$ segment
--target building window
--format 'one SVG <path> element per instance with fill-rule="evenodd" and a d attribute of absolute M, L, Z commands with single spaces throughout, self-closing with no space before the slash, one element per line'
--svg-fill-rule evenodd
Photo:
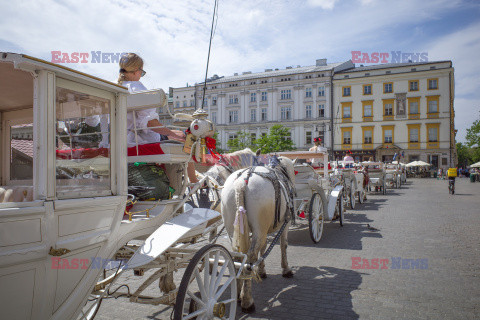
<path fill-rule="evenodd" d="M 343 97 L 347 97 L 351 96 L 351 87 L 349 86 L 345 87 L 342 87 L 342 95 Z"/>
<path fill-rule="evenodd" d="M 217 122 L 217 111 L 216 113 L 215 111 L 211 113 L 211 119 L 214 124 L 218 123 Z"/>
<path fill-rule="evenodd" d="M 250 109 L 250 121 L 252 122 L 256 122 L 256 109 Z"/>
<path fill-rule="evenodd" d="M 325 106 L 324 104 L 320 104 L 319 106 L 318 104 L 318 117 L 320 118 L 324 118 L 325 116 Z"/>
<path fill-rule="evenodd" d="M 305 118 L 312 118 L 312 106 L 310 105 L 306 105 L 305 108 Z"/>
<path fill-rule="evenodd" d="M 372 130 L 370 129 L 364 131 L 364 144 L 372 144 Z"/>
<path fill-rule="evenodd" d="M 372 93 L 372 85 L 370 84 L 366 85 L 363 85 L 363 95 L 371 95 Z"/>
<path fill-rule="evenodd" d="M 350 145 L 351 143 L 351 131 L 344 131 L 343 134 L 343 144 L 346 145 Z"/>
<path fill-rule="evenodd" d="M 281 120 L 290 120 L 291 118 L 291 107 L 281 107 Z"/>
<path fill-rule="evenodd" d="M 238 104 L 238 95 L 234 94 L 230 94 L 232 95 L 229 95 L 229 104 Z"/>
<path fill-rule="evenodd" d="M 427 118 L 438 118 L 439 106 L 439 96 L 427 96 Z"/>
<path fill-rule="evenodd" d="M 217 104 L 217 97 L 212 97 L 212 106 L 216 106 Z"/>
<path fill-rule="evenodd" d="M 414 99 L 416 100 L 409 101 L 409 114 L 416 115 L 420 114 L 419 113 L 419 103 L 418 99 Z"/>
<path fill-rule="evenodd" d="M 267 92 L 262 92 L 261 95 L 261 101 L 267 101 Z"/>
<path fill-rule="evenodd" d="M 325 95 L 325 88 L 324 86 L 320 86 L 318 89 L 318 96 L 320 97 L 324 97 Z"/>
<path fill-rule="evenodd" d="M 256 102 L 256 93 L 251 93 L 250 96 L 250 102 Z"/>
<path fill-rule="evenodd" d="M 180 107 L 180 103 L 178 100 L 175 104 L 175 107 L 178 108 Z"/>
<path fill-rule="evenodd" d="M 312 96 L 312 88 L 306 88 L 305 91 L 305 97 L 307 98 L 311 98 Z"/>
<path fill-rule="evenodd" d="M 183 106 L 184 108 L 187 107 L 187 101 L 183 101 Z"/>
<path fill-rule="evenodd" d="M 419 129 L 417 128 L 410 128 L 409 131 L 409 142 L 414 143 L 418 143 L 419 141 Z"/>
<path fill-rule="evenodd" d="M 438 79 L 436 78 L 434 79 L 428 79 L 428 90 L 433 90 L 438 89 Z"/>
<path fill-rule="evenodd" d="M 267 136 L 267 133 L 266 132 L 262 132 L 261 135 L 262 139 L 263 138 Z"/>
<path fill-rule="evenodd" d="M 267 108 L 262 108 L 261 111 L 261 121 L 267 121 Z"/>
<path fill-rule="evenodd" d="M 228 141 L 231 141 L 237 139 L 237 135 L 235 134 L 229 134 L 228 137 Z"/>
<path fill-rule="evenodd" d="M 393 104 L 389 102 L 384 104 L 384 115 L 387 116 L 393 116 Z"/>
<path fill-rule="evenodd" d="M 305 144 L 308 145 L 312 144 L 312 132 L 310 131 L 306 131 L 305 136 Z"/>
<path fill-rule="evenodd" d="M 428 102 L 428 113 L 437 113 L 438 111 L 438 105 L 437 100 L 431 100 L 429 101 Z"/>
<path fill-rule="evenodd" d="M 289 89 L 287 90 L 281 90 L 281 100 L 290 100 L 291 98 L 291 90 Z"/>
<path fill-rule="evenodd" d="M 438 142 L 438 127 L 429 127 L 428 130 L 428 141 L 431 142 Z"/>
<path fill-rule="evenodd" d="M 252 144 L 256 139 L 256 133 L 250 133 L 250 138 Z"/>
<path fill-rule="evenodd" d="M 417 80 L 411 80 L 413 81 L 409 81 L 409 91 L 418 91 L 419 89 L 419 81 Z"/>
<path fill-rule="evenodd" d="M 393 83 L 384 83 L 384 93 L 392 93 L 393 91 Z"/>
<path fill-rule="evenodd" d="M 229 113 L 229 123 L 238 123 L 238 110 L 230 110 Z"/>
<path fill-rule="evenodd" d="M 208 100 L 206 97 L 203 101 L 203 106 L 207 107 L 208 105 Z"/>
<path fill-rule="evenodd" d="M 366 117 L 372 117 L 372 105 L 370 104 L 365 104 L 363 110 L 363 116 Z"/>
<path fill-rule="evenodd" d="M 344 105 L 343 110 L 342 118 L 351 118 L 351 106 L 345 106 Z"/>
<path fill-rule="evenodd" d="M 392 128 L 388 127 L 390 128 L 384 128 L 383 132 L 384 136 L 384 143 L 388 143 L 389 144 L 393 143 L 393 128 Z"/>

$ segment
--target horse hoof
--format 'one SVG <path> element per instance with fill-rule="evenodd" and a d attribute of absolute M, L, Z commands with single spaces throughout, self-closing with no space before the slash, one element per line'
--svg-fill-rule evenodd
<path fill-rule="evenodd" d="M 285 278 L 292 278 L 294 275 L 294 273 L 290 270 L 284 274 L 281 275 Z"/>
<path fill-rule="evenodd" d="M 243 308 L 242 306 L 242 312 L 245 313 L 250 314 L 254 312 L 255 312 L 255 305 L 253 304 L 247 308 Z"/>
<path fill-rule="evenodd" d="M 263 274 L 259 274 L 260 278 L 262 279 L 266 279 L 267 278 L 267 274 L 265 273 L 261 273 Z"/>

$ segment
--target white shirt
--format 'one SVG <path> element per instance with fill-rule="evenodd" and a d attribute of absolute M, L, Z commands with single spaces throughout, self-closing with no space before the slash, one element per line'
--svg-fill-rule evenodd
<path fill-rule="evenodd" d="M 135 111 L 135 125 L 133 119 L 133 112 L 127 112 L 127 146 L 130 147 L 136 146 L 137 142 L 135 136 L 134 130 L 136 126 L 137 131 L 137 135 L 138 145 L 160 142 L 162 140 L 160 134 L 150 129 L 139 130 L 148 127 L 148 122 L 152 120 L 159 120 L 159 115 L 154 108 L 150 109 Z M 139 81 L 124 81 L 121 85 L 128 88 L 130 93 L 149 90 Z"/>

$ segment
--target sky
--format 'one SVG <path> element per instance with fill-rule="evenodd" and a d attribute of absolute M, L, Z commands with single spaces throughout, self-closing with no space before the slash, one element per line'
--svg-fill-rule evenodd
<path fill-rule="evenodd" d="M 218 0 L 218 11 L 209 67 L 209 76 L 215 74 L 227 76 L 247 71 L 260 72 L 267 68 L 283 69 L 288 66 L 313 66 L 316 59 L 327 58 L 328 63 L 346 61 L 352 58 L 351 51 L 374 52 L 386 52 L 397 51 L 418 53 L 427 52 L 429 61 L 452 60 L 455 71 L 455 125 L 458 130 L 457 141 L 464 142 L 466 131 L 480 114 L 480 0 L 329 0 Z M 213 10 L 215 0 L 86 0 L 78 1 L 44 0 L 22 1 L 0 0 L 0 51 L 22 53 L 52 61 L 52 50 L 66 53 L 100 51 L 104 53 L 136 52 L 144 59 L 147 74 L 141 81 L 149 88 L 181 87 L 204 81 Z M 91 55 L 88 63 L 64 63 L 69 67 L 115 82 L 118 75 L 118 63 L 91 63 Z"/>

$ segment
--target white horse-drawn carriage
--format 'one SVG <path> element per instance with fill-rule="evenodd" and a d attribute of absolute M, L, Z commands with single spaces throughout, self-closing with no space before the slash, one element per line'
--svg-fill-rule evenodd
<path fill-rule="evenodd" d="M 343 181 L 344 186 L 345 190 L 345 195 L 348 203 L 351 209 L 355 209 L 356 203 L 356 198 L 361 203 L 365 202 L 366 196 L 366 191 L 364 187 L 364 181 L 366 178 L 364 173 L 358 165 L 353 161 L 336 161 L 331 163 L 334 170 L 333 174 Z"/>
<path fill-rule="evenodd" d="M 295 164 L 294 168 L 295 172 L 295 183 L 296 195 L 294 199 L 295 207 L 296 217 L 301 217 L 305 215 L 301 213 L 308 212 L 308 216 L 310 236 L 314 243 L 318 243 L 323 233 L 323 225 L 325 220 L 330 221 L 338 219 L 341 226 L 343 226 L 346 200 L 344 187 L 342 181 L 336 177 L 330 177 L 328 166 L 328 153 L 324 152 L 308 151 L 293 151 L 291 152 L 279 152 L 277 155 L 286 157 L 301 163 Z M 304 160 L 311 161 L 316 165 L 315 169 L 311 164 L 297 160 Z"/>
<path fill-rule="evenodd" d="M 369 178 L 368 190 L 372 192 L 372 187 L 375 192 L 380 191 L 385 195 L 386 193 L 386 177 L 385 166 L 383 162 L 374 162 L 368 161 L 362 163 L 365 170 L 367 170 Z"/>
<path fill-rule="evenodd" d="M 214 210 L 195 208 L 184 212 L 184 203 L 209 177 L 204 178 L 187 193 L 186 167 L 192 156 L 183 151 L 183 145 L 167 141 L 151 146 L 157 153 L 136 146 L 127 150 L 127 111 L 163 106 L 166 99 L 162 91 L 150 91 L 130 96 L 124 87 L 57 65 L 24 55 L 0 53 L 1 180 L 0 195 L 0 301 L 1 319 L 91 319 L 121 271 L 133 269 L 138 276 L 150 268 L 156 271 L 129 297 L 132 302 L 175 305 L 174 319 L 186 319 L 200 316 L 205 319 L 220 318 L 230 319 L 235 318 L 237 296 L 236 281 L 245 260 L 243 254 L 233 254 L 239 262 L 234 262 L 231 253 L 221 246 L 210 244 L 198 249 L 189 245 L 203 235 L 214 232 L 221 219 L 220 214 Z M 158 162 L 170 178 L 171 191 L 167 197 L 161 200 L 132 202 L 127 213 L 127 169 L 128 163 Z M 160 296 L 144 297 L 141 292 L 155 280 L 159 280 Z M 174 286 L 172 272 L 186 266 L 180 287 Z M 193 122 L 206 121 L 202 114 Z M 116 258 L 125 260 L 104 263 Z"/>
<path fill-rule="evenodd" d="M 400 188 L 402 181 L 402 169 L 400 164 L 396 163 L 389 163 L 385 165 L 385 177 L 387 186 L 391 187 Z"/>

